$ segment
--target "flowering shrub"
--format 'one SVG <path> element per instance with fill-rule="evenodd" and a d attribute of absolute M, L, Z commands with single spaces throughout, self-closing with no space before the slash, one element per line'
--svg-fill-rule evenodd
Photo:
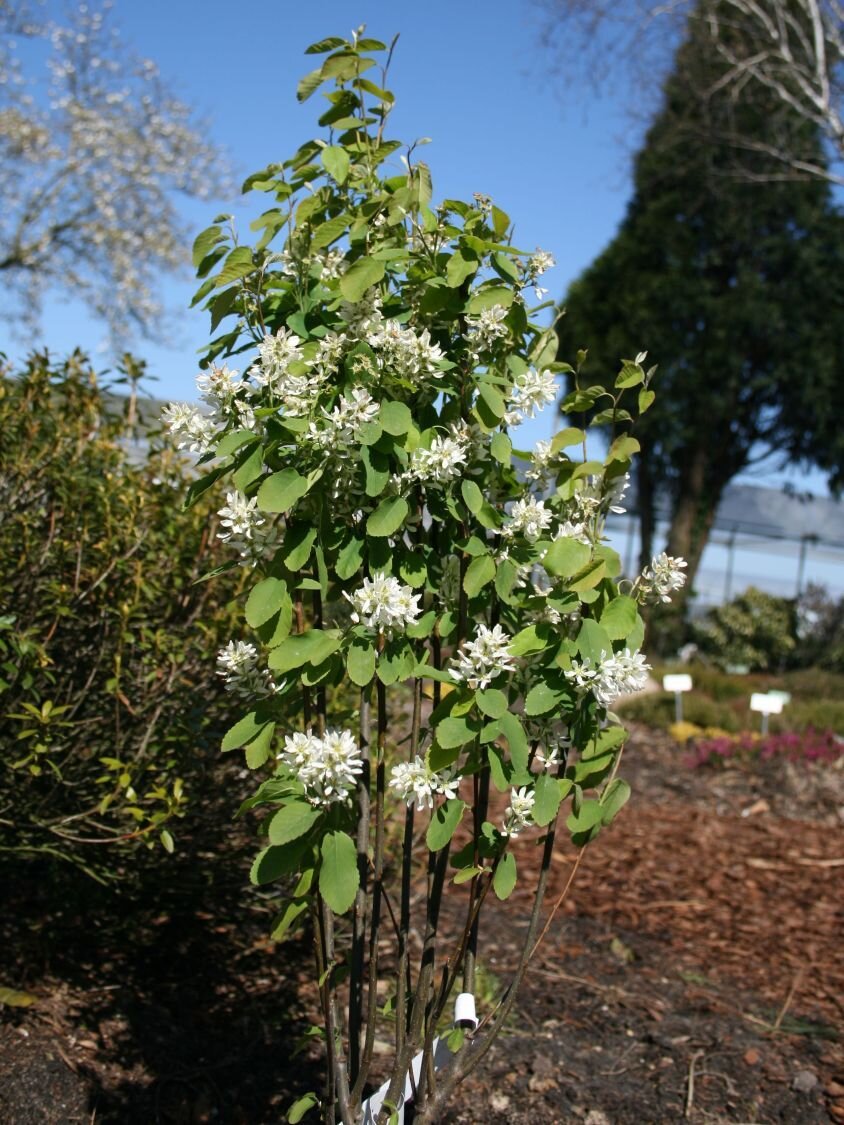
<path fill-rule="evenodd" d="M 747 733 L 732 737 L 725 734 L 716 738 L 702 738 L 695 742 L 686 762 L 693 768 L 705 766 L 722 767 L 732 764 L 751 765 L 756 762 L 774 759 L 786 759 L 793 762 L 818 763 L 833 763 L 844 757 L 844 743 L 831 731 L 818 731 L 810 727 L 801 732 L 789 732 L 767 735 Z"/>
<path fill-rule="evenodd" d="M 252 225 L 261 237 L 248 247 L 225 216 L 197 238 L 195 256 L 213 326 L 229 324 L 209 345 L 201 411 L 172 403 L 166 417 L 177 442 L 200 453 L 209 470 L 190 490 L 194 498 L 223 476 L 231 482 L 219 535 L 251 580 L 243 612 L 251 640 L 235 640 L 220 654 L 220 671 L 240 706 L 222 749 L 245 749 L 248 765 L 272 769 L 247 805 L 268 810 L 251 879 L 258 885 L 293 876 L 292 892 L 278 915 L 276 937 L 303 923 L 312 928 L 325 1026 L 328 1079 L 322 1109 L 325 1121 L 358 1122 L 371 1069 L 381 994 L 386 984 L 394 1014 L 395 1055 L 379 1121 L 399 1103 L 413 1056 L 426 1059 L 413 1092 L 418 1121 L 431 1121 L 505 1021 L 534 948 L 561 806 L 566 802 L 566 828 L 579 845 L 594 839 L 626 802 L 630 788 L 618 774 L 625 732 L 608 708 L 621 694 L 642 688 L 648 673 L 639 604 L 678 588 L 681 561 L 660 560 L 622 593 L 618 555 L 602 542 L 606 512 L 618 509 L 638 443 L 627 432 L 634 408 L 646 410 L 653 398 L 643 356 L 624 362 L 613 390 L 578 386 L 562 403 L 569 416 L 601 406 L 594 423 L 612 428 L 605 459 L 589 459 L 587 433 L 573 425 L 531 451 L 515 449 L 510 429 L 554 401 L 559 373 L 578 371 L 557 361 L 555 332 L 538 324 L 529 300 L 552 258 L 511 246 L 509 217 L 484 196 L 432 205 L 430 170 L 385 133 L 393 96 L 384 86 L 391 49 L 358 33 L 348 41 L 333 37 L 307 49 L 328 58 L 299 84 L 299 99 L 324 91 L 323 135 L 247 180 L 244 188 L 264 193 L 270 205 Z M 509 841 L 526 830 L 537 832 L 543 843 L 519 970 L 473 1043 L 436 1076 L 431 1065 L 437 1024 L 455 987 L 472 994 L 482 905 L 489 891 L 505 900 L 520 878 Z M 444 894 L 456 897 L 466 925 L 445 949 L 438 920 Z M 358 694 L 353 723 L 340 717 L 339 698 L 351 684 Z M 390 817 L 404 822 L 401 852 L 388 855 Z M 387 974 L 380 947 L 386 924 L 397 946 Z M 468 844 L 452 850 L 451 840 L 461 824 L 472 835 Z M 423 933 L 421 959 L 412 955 L 413 930 Z M 217 361 L 240 354 L 243 374 Z M 473 1024 L 448 1037 L 454 1052 Z M 494 816 L 492 789 L 502 794 L 503 815 Z M 370 76 L 385 53 L 379 82 Z M 418 907 L 413 881 L 425 888 Z"/>

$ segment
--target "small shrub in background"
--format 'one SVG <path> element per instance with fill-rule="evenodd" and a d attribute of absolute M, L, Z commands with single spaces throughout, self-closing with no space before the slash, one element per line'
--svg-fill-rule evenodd
<path fill-rule="evenodd" d="M 108 414 L 119 400 L 103 393 L 87 359 L 79 353 L 58 364 L 45 355 L 34 355 L 19 374 L 0 368 L 0 685 L 0 818 L 3 852 L 56 855 L 102 874 L 115 857 L 98 843 L 173 845 L 173 823 L 185 810 L 191 775 L 204 766 L 206 750 L 217 743 L 217 709 L 223 687 L 214 673 L 214 654 L 231 632 L 231 600 L 239 579 L 226 574 L 214 585 L 192 583 L 219 561 L 211 495 L 185 516 L 181 511 L 181 494 L 190 473 L 174 453 L 130 451 L 126 419 Z M 140 369 L 129 364 L 133 380 Z M 135 394 L 125 401 L 134 409 Z"/>
<path fill-rule="evenodd" d="M 710 610 L 702 620 L 691 624 L 692 637 L 702 653 L 723 669 L 731 665 L 745 665 L 752 671 L 779 671 L 792 661 L 797 644 L 797 611 L 793 600 L 772 596 L 750 586 L 745 592 L 730 602 Z"/>

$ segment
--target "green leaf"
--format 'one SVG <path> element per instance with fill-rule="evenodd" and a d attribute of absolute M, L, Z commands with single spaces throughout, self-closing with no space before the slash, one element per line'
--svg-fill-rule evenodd
<path fill-rule="evenodd" d="M 505 467 L 511 465 L 512 453 L 512 442 L 508 435 L 498 432 L 493 435 L 490 445 L 490 451 L 493 458 Z"/>
<path fill-rule="evenodd" d="M 272 845 L 283 845 L 306 834 L 321 816 L 320 810 L 302 800 L 287 805 L 280 809 L 270 820 L 268 831 L 268 839 Z"/>
<path fill-rule="evenodd" d="M 399 568 L 400 576 L 413 588 L 419 588 L 424 587 L 428 576 L 427 566 L 423 555 L 419 550 L 402 555 Z"/>
<path fill-rule="evenodd" d="M 499 305 L 508 308 L 512 305 L 514 298 L 514 291 L 508 287 L 498 286 L 482 288 L 474 293 L 468 303 L 466 310 L 469 315 L 474 315 L 486 309 Z"/>
<path fill-rule="evenodd" d="M 309 1092 L 298 1099 L 291 1105 L 287 1113 L 287 1120 L 290 1125 L 297 1125 L 312 1107 L 319 1105 L 319 1099 L 315 1093 Z"/>
<path fill-rule="evenodd" d="M 346 212 L 327 220 L 316 228 L 311 241 L 311 249 L 321 249 L 328 246 L 344 234 L 350 223 L 350 217 Z"/>
<path fill-rule="evenodd" d="M 605 811 L 599 801 L 594 799 L 587 799 L 582 802 L 577 813 L 573 811 L 566 820 L 567 827 L 573 835 L 587 832 L 601 822 Z"/>
<path fill-rule="evenodd" d="M 526 715 L 533 716 L 546 714 L 557 709 L 566 697 L 566 693 L 559 689 L 555 688 L 544 682 L 537 682 L 529 691 L 525 699 L 524 708 Z"/>
<path fill-rule="evenodd" d="M 302 858 L 307 847 L 307 842 L 300 836 L 299 838 L 284 845 L 271 845 L 265 848 L 256 856 L 250 871 L 250 882 L 254 885 L 263 885 L 286 875 L 294 874 L 299 870 Z"/>
<path fill-rule="evenodd" d="M 470 598 L 476 596 L 488 583 L 492 582 L 495 576 L 496 568 L 493 558 L 488 554 L 474 558 L 468 567 L 464 576 L 463 589 Z"/>
<path fill-rule="evenodd" d="M 394 436 L 401 436 L 407 433 L 413 427 L 413 418 L 410 410 L 405 403 L 397 401 L 383 401 L 380 406 L 378 418 L 384 431 Z"/>
<path fill-rule="evenodd" d="M 609 449 L 605 458 L 605 464 L 609 464 L 614 461 L 629 461 L 636 453 L 640 451 L 640 443 L 636 439 L 629 435 L 622 435 L 615 439 Z"/>
<path fill-rule="evenodd" d="M 506 406 L 505 401 L 501 394 L 491 384 L 483 382 L 479 386 L 479 395 L 492 418 L 499 422 L 502 419 L 506 411 Z"/>
<path fill-rule="evenodd" d="M 328 146 L 321 151 L 321 160 L 324 166 L 333 179 L 339 184 L 343 184 L 348 176 L 350 165 L 350 155 L 342 146 Z"/>
<path fill-rule="evenodd" d="M 211 250 L 215 246 L 224 238 L 221 226 L 213 225 L 200 233 L 193 242 L 193 263 L 194 267 L 198 267 L 202 261 Z"/>
<path fill-rule="evenodd" d="M 583 592 L 594 589 L 602 580 L 606 573 L 606 562 L 601 559 L 594 559 L 572 576 L 568 584 L 568 590 L 574 592 Z"/>
<path fill-rule="evenodd" d="M 314 667 L 323 663 L 329 656 L 340 648 L 343 639 L 339 630 L 328 630 L 312 629 L 305 632 L 288 637 L 270 653 L 268 660 L 269 667 L 274 671 L 285 672 L 298 668 L 305 664 L 309 664 Z"/>
<path fill-rule="evenodd" d="M 505 712 L 497 721 L 503 735 L 507 741 L 511 760 L 518 778 L 517 784 L 521 784 L 530 779 L 528 775 L 526 778 L 529 756 L 529 743 L 523 726 L 519 718 L 510 712 Z"/>
<path fill-rule="evenodd" d="M 322 861 L 320 866 L 319 883 L 320 893 L 327 904 L 335 914 L 343 914 L 348 911 L 354 902 L 360 882 L 355 844 L 345 832 L 334 831 L 327 834 L 322 841 L 321 849 Z"/>
<path fill-rule="evenodd" d="M 286 600 L 288 595 L 286 583 L 280 579 L 269 577 L 259 582 L 251 591 L 247 600 L 245 610 L 246 621 L 253 628 L 257 628 L 279 612 Z"/>
<path fill-rule="evenodd" d="M 227 731 L 222 740 L 221 751 L 226 752 L 240 748 L 255 740 L 265 726 L 272 721 L 268 716 L 256 711 L 252 711 Z"/>
<path fill-rule="evenodd" d="M 352 682 L 361 687 L 368 685 L 374 677 L 376 664 L 376 651 L 373 644 L 361 638 L 355 638 L 352 643 L 347 653 L 346 660 L 347 673 Z"/>
<path fill-rule="evenodd" d="M 550 575 L 561 577 L 571 577 L 583 569 L 588 563 L 591 557 L 591 548 L 578 540 L 570 537 L 562 537 L 552 541 L 541 562 Z"/>
<path fill-rule="evenodd" d="M 307 911 L 309 905 L 307 899 L 296 899 L 287 903 L 273 921 L 270 935 L 273 940 L 278 942 L 282 941 L 300 916 Z"/>
<path fill-rule="evenodd" d="M 362 565 L 363 557 L 364 539 L 351 536 L 339 551 L 335 568 L 338 577 L 342 580 L 347 580 L 357 573 Z"/>
<path fill-rule="evenodd" d="M 508 647 L 512 655 L 518 657 L 537 652 L 543 651 L 548 645 L 549 631 L 541 626 L 530 625 L 518 632 L 510 641 Z"/>
<path fill-rule="evenodd" d="M 511 852 L 507 852 L 501 858 L 496 867 L 492 882 L 494 893 L 499 900 L 506 900 L 511 894 L 515 887 L 517 880 L 517 869 L 515 857 Z"/>
<path fill-rule="evenodd" d="M 468 479 L 464 479 L 461 484 L 461 493 L 468 509 L 473 514 L 477 514 L 482 508 L 484 501 L 483 493 L 477 484 L 473 481 Z"/>
<path fill-rule="evenodd" d="M 625 640 L 636 625 L 638 614 L 638 606 L 634 599 L 623 595 L 615 598 L 609 602 L 601 615 L 600 624 L 612 640 Z"/>
<path fill-rule="evenodd" d="M 463 717 L 450 717 L 441 721 L 437 726 L 435 734 L 437 743 L 442 747 L 446 749 L 462 746 L 475 739 L 481 725 L 475 720 L 468 720 Z"/>
<path fill-rule="evenodd" d="M 296 523 L 289 527 L 284 537 L 282 548 L 282 558 L 287 568 L 293 572 L 299 571 L 309 560 L 317 534 L 317 529 L 305 523 Z"/>
<path fill-rule="evenodd" d="M 640 414 L 644 414 L 649 409 L 656 397 L 655 393 L 651 390 L 642 388 L 639 392 L 638 399 L 638 409 Z"/>
<path fill-rule="evenodd" d="M 259 509 L 264 512 L 287 512 L 303 496 L 307 493 L 310 486 L 307 478 L 302 476 L 294 468 L 286 468 L 265 479 L 259 488 L 257 496 Z"/>
<path fill-rule="evenodd" d="M 426 678 L 452 685 L 454 682 L 446 669 L 440 669 L 428 664 L 417 664 L 413 670 L 413 676 L 420 678 Z"/>
<path fill-rule="evenodd" d="M 306 101 L 319 87 L 323 83 L 324 79 L 321 67 L 304 76 L 297 85 L 296 95 L 297 99 L 300 103 Z"/>
<path fill-rule="evenodd" d="M 385 498 L 369 516 L 367 522 L 367 532 L 374 537 L 382 538 L 392 536 L 401 528 L 409 513 L 409 508 L 406 500 L 401 496 Z"/>
<path fill-rule="evenodd" d="M 173 854 L 175 849 L 175 844 L 173 836 L 167 829 L 163 829 L 160 833 L 160 841 L 165 850 L 169 854 Z"/>
<path fill-rule="evenodd" d="M 498 719 L 508 711 L 508 700 L 506 694 L 502 691 L 493 687 L 475 692 L 475 700 L 482 713 L 493 719 Z"/>
<path fill-rule="evenodd" d="M 600 803 L 604 811 L 601 820 L 604 825 L 608 825 L 627 802 L 631 794 L 630 786 L 625 780 L 617 778 L 607 786 L 600 799 Z"/>
<path fill-rule="evenodd" d="M 305 51 L 306 55 L 314 54 L 327 53 L 345 45 L 345 41 L 341 38 L 334 36 L 325 38 L 310 45 Z"/>
<path fill-rule="evenodd" d="M 585 434 L 582 429 L 573 427 L 568 427 L 556 433 L 552 440 L 552 452 L 557 453 L 562 449 L 581 444 L 585 438 Z"/>
<path fill-rule="evenodd" d="M 369 257 L 363 257 L 356 260 L 341 277 L 339 282 L 341 293 L 346 300 L 353 303 L 358 302 L 367 290 L 382 280 L 386 271 L 386 263 Z"/>
<path fill-rule="evenodd" d="M 551 823 L 556 816 L 564 795 L 571 789 L 571 782 L 567 780 L 559 780 L 545 772 L 537 777 L 534 790 L 535 798 L 532 814 L 534 822 L 539 826 L 544 827 Z"/>
<path fill-rule="evenodd" d="M 438 851 L 449 843 L 461 819 L 466 806 L 463 801 L 457 798 L 451 798 L 433 812 L 426 836 L 427 847 L 432 851 Z"/>
<path fill-rule="evenodd" d="M 449 258 L 446 269 L 446 282 L 450 288 L 459 288 L 467 278 L 477 272 L 479 265 L 478 255 L 471 251 L 460 248 Z"/>
<path fill-rule="evenodd" d="M 255 739 L 248 744 L 245 749 L 245 757 L 248 768 L 256 769 L 263 765 L 271 756 L 271 746 L 276 723 L 270 723 L 265 726 Z"/>
<path fill-rule="evenodd" d="M 235 247 L 228 255 L 221 270 L 215 280 L 215 287 L 220 288 L 228 285 L 232 282 L 253 272 L 256 268 L 253 259 L 252 249 L 246 247 Z"/>
<path fill-rule="evenodd" d="M 609 657 L 612 653 L 612 644 L 608 632 L 594 620 L 586 618 L 582 621 L 576 640 L 576 646 L 581 655 L 596 664 L 602 659 L 602 655 Z"/>

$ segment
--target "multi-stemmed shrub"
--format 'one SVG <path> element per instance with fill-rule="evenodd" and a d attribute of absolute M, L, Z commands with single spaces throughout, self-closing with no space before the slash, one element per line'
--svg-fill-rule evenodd
<path fill-rule="evenodd" d="M 244 190 L 263 193 L 267 207 L 252 225 L 257 243 L 243 242 L 226 215 L 195 240 L 201 291 L 216 330 L 199 383 L 206 409 L 171 403 L 165 416 L 177 440 L 198 452 L 208 471 L 192 486 L 192 497 L 225 478 L 221 537 L 249 577 L 243 629 L 219 655 L 219 667 L 234 700 L 224 751 L 239 750 L 263 778 L 248 806 L 267 811 L 251 879 L 260 885 L 283 879 L 288 891 L 274 933 L 308 925 L 313 936 L 327 1058 L 327 1089 L 294 1107 L 292 1121 L 319 1099 L 324 1120 L 351 1123 L 377 1108 L 385 1121 L 408 1092 L 420 1121 L 431 1121 L 505 1021 L 535 946 L 560 816 L 577 844 L 586 844 L 611 822 L 630 794 L 619 772 L 625 732 L 610 711 L 613 701 L 646 681 L 640 601 L 664 599 L 683 582 L 681 564 L 664 556 L 621 593 L 619 558 L 602 540 L 605 516 L 618 505 L 638 443 L 628 433 L 632 415 L 653 401 L 643 355 L 623 363 L 613 390 L 579 385 L 562 404 L 571 417 L 601 407 L 593 422 L 610 430 L 606 457 L 590 459 L 587 434 L 574 424 L 532 450 L 514 449 L 515 426 L 555 400 L 560 372 L 577 372 L 556 360 L 556 337 L 530 306 L 551 255 L 514 248 L 509 217 L 486 196 L 433 204 L 429 168 L 385 131 L 394 99 L 385 82 L 392 49 L 359 33 L 314 44 L 307 53 L 327 56 L 299 85 L 300 100 L 322 93 L 321 135 L 247 180 Z M 478 1024 L 472 1013 L 484 900 L 509 897 L 519 878 L 531 881 L 534 898 L 515 975 Z M 376 1031 L 386 998 L 396 1046 L 385 1087 L 368 1107 Z M 448 1068 L 434 1068 L 436 1030 L 455 992 L 462 993 Z M 540 837 L 537 865 L 519 873 L 510 844 L 522 832 Z M 462 918 L 456 933 L 443 934 L 440 917 L 446 895 Z M 396 953 L 386 961 L 381 944 L 393 937 Z M 218 362 L 239 354 L 239 371 Z"/>

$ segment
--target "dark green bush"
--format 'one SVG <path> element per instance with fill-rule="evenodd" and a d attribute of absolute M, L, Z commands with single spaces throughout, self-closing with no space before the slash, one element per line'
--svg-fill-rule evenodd
<path fill-rule="evenodd" d="M 78 354 L 57 365 L 45 355 L 32 356 L 22 373 L 0 370 L 0 741 L 0 821 L 3 850 L 53 854 L 101 871 L 111 850 L 97 844 L 172 843 L 170 830 L 185 808 L 191 780 L 217 751 L 220 726 L 226 725 L 222 693 L 214 673 L 216 650 L 231 637 L 231 603 L 239 571 L 212 584 L 193 581 L 222 561 L 213 529 L 213 497 L 184 514 L 181 505 L 186 468 L 174 452 L 131 453 L 124 419 L 107 413 L 116 400 L 103 394 L 86 358 Z"/>
<path fill-rule="evenodd" d="M 616 709 L 624 721 L 633 721 L 666 730 L 675 722 L 675 700 L 673 694 L 659 692 L 633 697 L 617 704 Z M 724 703 L 719 703 L 693 691 L 683 695 L 683 720 L 704 728 L 718 728 L 731 732 L 740 730 L 744 726 L 734 708 Z"/>
<path fill-rule="evenodd" d="M 700 621 L 691 623 L 692 637 L 702 653 L 724 670 L 730 665 L 745 665 L 752 671 L 781 671 L 792 661 L 797 643 L 797 615 L 794 601 L 770 595 L 750 586 L 744 593 L 730 602 L 713 609 Z"/>

